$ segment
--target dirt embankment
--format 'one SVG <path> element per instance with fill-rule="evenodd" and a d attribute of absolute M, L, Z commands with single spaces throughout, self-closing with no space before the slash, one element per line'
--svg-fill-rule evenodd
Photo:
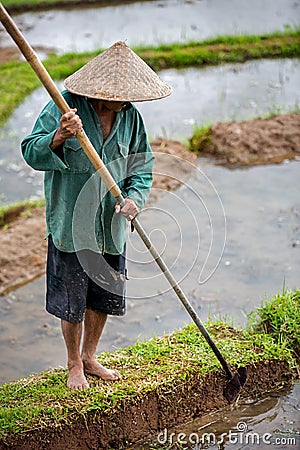
<path fill-rule="evenodd" d="M 58 428 L 52 428 L 34 429 L 8 437 L 4 442 L 0 440 L 0 450 L 85 450 L 96 449 L 100 450 L 119 449 L 126 449 L 131 444 L 148 439 L 155 441 L 162 430 L 166 429 L 170 432 L 170 428 L 189 422 L 197 417 L 216 410 L 227 409 L 228 405 L 223 395 L 224 377 L 220 372 L 211 372 L 205 377 L 198 374 L 175 382 L 172 388 L 166 391 L 162 388 L 150 393 L 146 393 L 133 400 L 124 399 L 122 406 L 112 414 L 103 412 L 98 414 L 89 413 L 86 417 L 78 414 L 77 419 Z M 248 379 L 241 393 L 240 401 L 261 396 L 266 393 L 279 388 L 283 385 L 292 383 L 293 377 L 287 362 L 278 360 L 270 361 L 265 360 L 247 365 Z"/>
<path fill-rule="evenodd" d="M 279 163 L 287 159 L 300 159 L 300 114 L 286 114 L 272 117 L 268 119 L 259 119 L 241 123 L 220 123 L 212 126 L 205 146 L 199 145 L 201 151 L 198 155 L 208 156 L 214 159 L 217 164 L 221 164 L 231 168 L 251 165 Z M 6 229 L 0 230 L 0 295 L 10 291 L 21 285 L 26 283 L 43 274 L 45 270 L 47 244 L 45 240 L 45 214 L 44 209 L 38 208 L 26 216 L 21 216 L 10 223 Z M 182 144 L 178 142 L 159 139 L 152 143 L 152 148 L 156 156 L 153 187 L 149 200 L 152 205 L 164 191 L 177 189 L 182 182 L 191 176 L 197 160 L 196 153 L 192 153 Z"/>
<path fill-rule="evenodd" d="M 198 148 L 202 155 L 212 156 L 217 159 L 217 163 L 232 167 L 281 163 L 285 160 L 291 160 L 296 158 L 300 158 L 300 114 L 282 114 L 271 117 L 267 119 L 258 119 L 240 123 L 236 122 L 228 123 L 219 123 L 211 127 L 208 137 L 202 148 Z"/>

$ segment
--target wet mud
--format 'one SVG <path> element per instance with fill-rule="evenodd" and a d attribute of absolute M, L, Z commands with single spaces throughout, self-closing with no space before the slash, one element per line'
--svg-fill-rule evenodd
<path fill-rule="evenodd" d="M 234 167 L 281 163 L 286 160 L 291 160 L 300 158 L 300 114 L 291 114 L 278 115 L 265 119 L 260 119 L 239 123 L 235 122 L 227 123 L 220 123 L 212 126 L 207 144 L 200 150 L 201 154 L 212 156 L 217 159 L 218 164 L 224 165 L 228 167 Z"/>
<path fill-rule="evenodd" d="M 12 62 L 18 60 L 22 60 L 22 55 L 19 49 L 15 46 L 10 46 L 12 47 L 3 47 L 1 48 L 0 57 L 0 65 L 3 64 Z M 35 46 L 35 51 L 45 55 L 49 55 L 49 54 L 53 53 L 53 49 L 44 47 L 42 46 Z"/>

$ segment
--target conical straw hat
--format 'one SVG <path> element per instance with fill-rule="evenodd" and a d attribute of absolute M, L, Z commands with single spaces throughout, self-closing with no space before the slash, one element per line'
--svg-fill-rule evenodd
<path fill-rule="evenodd" d="M 127 102 L 125 101 L 138 102 L 152 100 L 162 98 L 171 94 L 172 88 L 158 77 L 156 73 L 136 54 L 123 42 L 117 42 L 98 56 L 94 58 L 73 74 L 66 79 L 64 83 L 66 89 L 73 93 L 87 97 L 110 101 Z"/>

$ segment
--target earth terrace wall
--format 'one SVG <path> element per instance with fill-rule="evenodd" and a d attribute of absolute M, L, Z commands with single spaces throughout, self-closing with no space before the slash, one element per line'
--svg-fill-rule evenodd
<path fill-rule="evenodd" d="M 212 373 L 203 378 L 195 376 L 185 381 L 176 383 L 171 391 L 162 389 L 139 397 L 132 402 L 125 400 L 114 414 L 90 414 L 69 425 L 65 425 L 55 430 L 37 430 L 24 433 L 15 437 L 11 444 L 0 443 L 0 450 L 89 450 L 93 449 L 102 450 L 116 449 L 117 450 L 126 449 L 128 445 L 151 438 L 155 440 L 161 430 L 166 429 L 186 423 L 200 416 L 217 410 L 230 408 L 223 396 L 224 377 L 220 372 Z M 274 361 L 261 361 L 257 363 L 247 365 L 248 381 L 241 395 L 240 400 L 262 396 L 268 392 L 280 387 L 284 384 L 291 384 L 293 379 L 288 363 L 284 361 L 272 360 Z"/>
<path fill-rule="evenodd" d="M 212 369 L 201 375 L 201 368 L 203 359 L 215 358 L 207 351 L 199 359 L 199 371 L 194 359 L 191 372 L 189 368 L 190 354 L 183 358 L 182 364 L 183 370 L 179 370 L 172 383 L 165 383 L 164 378 L 152 388 L 137 392 L 136 396 L 131 396 L 128 390 L 128 396 L 116 396 L 117 400 L 112 408 L 92 409 L 84 413 L 74 411 L 61 422 L 44 424 L 14 433 L 9 433 L 0 440 L 0 450 L 58 450 L 123 449 L 127 446 L 142 440 L 150 439 L 155 440 L 161 430 L 186 423 L 195 418 L 213 411 L 232 408 L 223 397 L 223 390 L 226 380 L 224 374 L 219 368 L 218 364 Z M 249 398 L 254 399 L 284 385 L 291 384 L 297 376 L 297 372 L 289 358 L 280 357 L 268 358 L 268 354 L 279 354 L 274 349 L 278 343 L 273 345 L 270 340 L 260 348 L 260 338 L 256 336 L 253 348 L 249 338 L 245 339 L 232 328 L 231 343 L 234 347 L 245 346 L 238 351 L 244 358 L 247 347 L 251 350 L 247 357 L 248 362 L 243 361 L 240 365 L 246 365 L 248 373 L 248 381 L 241 392 L 240 401 Z M 140 379 L 135 380 L 136 386 L 143 383 L 143 367 L 140 366 Z M 219 336 L 221 340 L 218 344 L 222 350 L 227 347 L 227 342 L 223 347 L 221 343 L 224 336 L 219 326 Z M 165 358 L 163 357 L 160 364 L 164 371 Z M 52 401 L 54 408 L 57 401 L 54 394 Z M 100 390 L 106 388 L 102 384 L 98 380 Z M 235 353 L 228 348 L 227 352 Z M 160 365 L 156 361 L 155 368 Z M 174 358 L 175 366 L 178 361 Z M 226 332 L 228 340 L 228 327 Z M 27 385 L 25 379 L 25 391 Z"/>

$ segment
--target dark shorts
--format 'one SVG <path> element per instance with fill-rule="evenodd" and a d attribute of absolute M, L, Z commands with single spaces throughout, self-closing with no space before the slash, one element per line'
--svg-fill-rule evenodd
<path fill-rule="evenodd" d="M 111 315 L 116 315 L 120 316 L 125 314 L 125 284 L 126 274 L 125 253 L 121 255 L 99 254 L 89 250 L 82 250 L 76 253 L 68 253 L 58 250 L 54 245 L 51 236 L 48 237 L 47 277 L 46 310 L 60 319 L 75 323 L 83 321 L 85 308 Z"/>

